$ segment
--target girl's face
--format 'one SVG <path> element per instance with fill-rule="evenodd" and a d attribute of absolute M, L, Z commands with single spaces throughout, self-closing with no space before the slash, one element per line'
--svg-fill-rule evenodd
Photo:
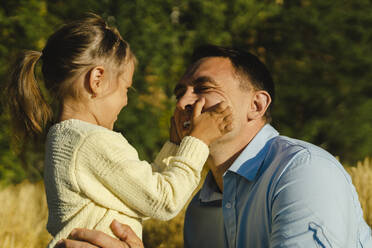
<path fill-rule="evenodd" d="M 117 117 L 122 109 L 127 105 L 128 101 L 127 93 L 132 84 L 132 80 L 134 71 L 134 62 L 130 62 L 124 65 L 124 71 L 117 76 L 113 77 L 112 78 L 111 82 L 107 82 L 112 88 L 106 96 L 102 99 L 101 106 L 103 119 L 105 123 L 104 126 L 110 129 L 112 129 L 115 121 L 117 120 Z"/>
<path fill-rule="evenodd" d="M 134 71 L 134 65 L 131 61 L 128 66 L 126 64 L 124 72 L 120 74 L 117 78 L 117 88 L 114 94 L 116 99 L 117 104 L 120 109 L 119 108 L 118 112 L 122 111 L 120 110 L 127 105 L 128 101 L 127 93 L 129 88 L 132 86 L 132 82 Z"/>

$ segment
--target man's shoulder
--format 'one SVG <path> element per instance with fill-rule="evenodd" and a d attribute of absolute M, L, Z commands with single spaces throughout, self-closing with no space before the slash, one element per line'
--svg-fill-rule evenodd
<path fill-rule="evenodd" d="M 272 178 L 276 178 L 278 180 L 281 178 L 294 178 L 301 179 L 320 177 L 327 175 L 328 180 L 338 181 L 343 183 L 350 182 L 350 177 L 337 159 L 324 149 L 308 142 L 283 136 L 276 136 L 272 142 L 270 150 L 265 160 L 266 162 L 264 171 L 269 172 Z"/>
<path fill-rule="evenodd" d="M 292 138 L 285 136 L 278 136 L 273 139 L 271 146 L 271 150 L 275 155 L 288 156 L 295 158 L 302 157 L 302 158 L 315 159 L 329 160 L 330 163 L 338 163 L 337 159 L 326 150 L 318 146 L 308 142 L 301 140 Z"/>
<path fill-rule="evenodd" d="M 346 244 L 348 240 L 355 240 L 355 235 L 362 216 L 356 191 L 352 184 L 351 179 L 342 166 L 333 156 L 323 149 L 307 142 L 282 136 L 278 136 L 272 142 L 271 152 L 267 155 L 274 159 L 267 163 L 266 170 L 262 176 L 266 181 L 268 201 L 267 205 L 271 211 L 271 217 L 278 223 L 277 227 L 286 232 L 295 233 L 308 232 L 315 236 L 320 235 L 326 235 L 327 242 L 333 242 L 342 244 Z M 312 234 L 312 230 L 329 230 L 329 232 L 319 233 Z M 348 222 L 348 226 L 343 224 Z"/>
<path fill-rule="evenodd" d="M 273 139 L 268 153 L 265 159 L 264 171 L 271 171 L 273 176 L 281 177 L 288 173 L 292 175 L 294 171 L 300 176 L 308 177 L 309 174 L 326 173 L 335 176 L 336 174 L 342 177 L 348 177 L 343 167 L 335 157 L 322 148 L 308 142 L 283 136 L 278 136 Z"/>

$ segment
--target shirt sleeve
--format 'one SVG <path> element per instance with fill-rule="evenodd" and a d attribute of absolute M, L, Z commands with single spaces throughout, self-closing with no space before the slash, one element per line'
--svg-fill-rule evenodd
<path fill-rule="evenodd" d="M 196 138 L 188 136 L 183 139 L 175 155 L 167 158 L 168 167 L 160 173 L 152 171 L 152 166 L 147 162 L 140 160 L 136 151 L 133 147 L 129 145 L 122 135 L 109 135 L 106 133 L 96 133 L 86 138 L 79 150 L 77 154 L 76 167 L 76 179 L 81 191 L 89 198 L 101 205 L 128 213 L 118 208 L 127 206 L 142 217 L 151 217 L 163 220 L 167 220 L 175 216 L 182 208 L 200 181 L 200 174 L 209 153 L 208 146 L 204 143 Z M 122 202 L 122 205 L 118 204 L 118 200 Z"/>
<path fill-rule="evenodd" d="M 312 156 L 306 152 L 304 152 L 291 162 L 281 175 L 275 184 L 274 192 L 272 197 L 271 210 L 272 224 L 270 240 L 270 247 L 355 247 L 357 240 L 357 223 L 358 217 L 355 210 L 359 207 L 354 205 L 353 194 L 351 191 L 350 182 L 342 168 L 342 166 L 327 158 Z"/>

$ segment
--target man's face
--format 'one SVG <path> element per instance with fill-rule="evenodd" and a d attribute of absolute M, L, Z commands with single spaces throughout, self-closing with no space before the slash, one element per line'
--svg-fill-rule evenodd
<path fill-rule="evenodd" d="M 211 111 L 216 105 L 222 101 L 225 101 L 227 105 L 231 107 L 233 115 L 233 131 L 225 136 L 230 137 L 234 137 L 241 129 L 247 119 L 246 115 L 252 95 L 251 90 L 242 90 L 239 86 L 240 82 L 236 75 L 233 66 L 228 58 L 216 57 L 207 57 L 197 62 L 197 66 L 184 75 L 180 82 L 176 85 L 174 93 L 175 93 L 177 100 L 176 108 L 180 111 L 180 118 L 179 123 L 183 126 L 182 124 L 191 120 L 192 113 L 194 105 L 199 98 L 204 97 L 205 99 L 205 103 L 203 111 Z"/>

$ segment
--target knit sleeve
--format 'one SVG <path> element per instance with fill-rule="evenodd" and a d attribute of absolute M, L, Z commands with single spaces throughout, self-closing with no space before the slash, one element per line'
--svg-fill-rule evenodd
<path fill-rule="evenodd" d="M 118 204 L 114 202 L 119 200 L 130 209 L 136 212 L 142 217 L 151 217 L 163 220 L 167 220 L 175 216 L 182 208 L 200 181 L 200 174 L 203 166 L 209 154 L 209 150 L 206 144 L 196 138 L 188 136 L 183 139 L 175 155 L 166 158 L 168 166 L 160 173 L 152 171 L 152 166 L 148 162 L 139 160 L 136 150 L 127 142 L 123 136 L 116 133 L 111 134 L 100 132 L 91 135 L 85 139 L 77 153 L 76 164 L 76 178 L 81 191 L 94 201 L 98 201 L 97 203 L 109 208 L 117 208 Z"/>
<path fill-rule="evenodd" d="M 167 141 L 163 146 L 162 148 L 156 157 L 153 163 L 152 162 L 153 170 L 153 171 L 160 172 L 164 170 L 168 166 L 167 164 L 167 160 L 166 158 L 170 156 L 174 156 L 176 153 L 179 147 L 179 146 L 169 141 Z"/>

